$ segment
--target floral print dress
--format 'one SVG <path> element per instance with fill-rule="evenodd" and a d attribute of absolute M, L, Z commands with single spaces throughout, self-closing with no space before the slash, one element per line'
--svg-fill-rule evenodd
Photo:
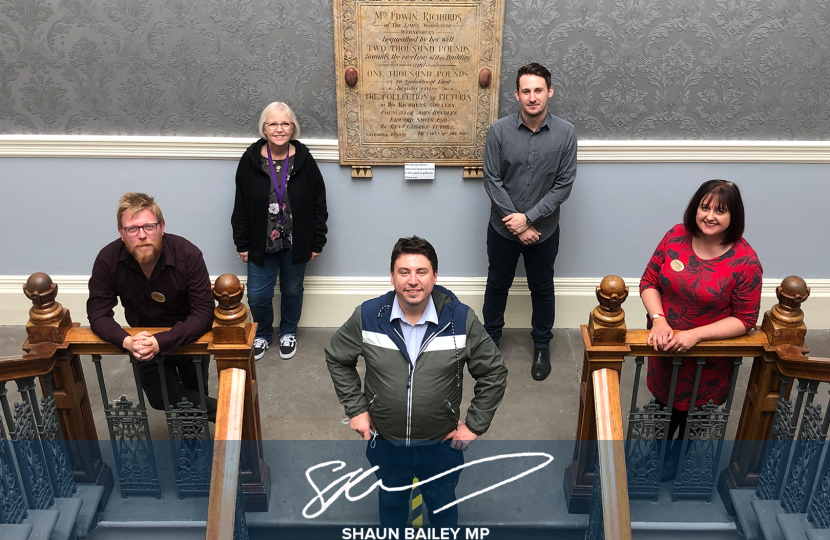
<path fill-rule="evenodd" d="M 293 170 L 294 156 L 290 156 L 284 196 L 282 205 L 280 205 L 278 196 L 272 179 L 269 195 L 268 218 L 266 230 L 267 235 L 266 242 L 266 253 L 274 253 L 284 250 L 291 250 L 293 237 L 293 223 L 291 207 L 288 196 L 287 186 Z M 277 182 L 282 182 L 282 169 L 285 160 L 274 160 L 274 166 L 277 177 Z M 261 156 L 260 164 L 265 173 L 271 178 L 270 166 L 267 157 Z M 280 217 L 284 219 L 280 225 Z"/>
<path fill-rule="evenodd" d="M 707 325 L 731 316 L 740 320 L 747 329 L 755 328 L 759 314 L 763 271 L 756 253 L 742 237 L 722 256 L 707 260 L 698 259 L 692 248 L 691 236 L 681 223 L 668 231 L 657 247 L 640 281 L 640 293 L 652 287 L 661 293 L 663 312 L 671 328 L 675 330 L 687 330 Z M 723 404 L 727 398 L 733 371 L 732 358 L 707 358 L 702 370 L 695 406 L 700 406 L 711 400 L 718 405 Z M 649 357 L 647 379 L 647 386 L 657 400 L 668 404 L 672 370 L 671 357 Z M 684 358 L 678 372 L 673 408 L 683 411 L 688 411 L 697 367 L 694 358 Z M 651 328 L 650 316 L 647 327 Z"/>

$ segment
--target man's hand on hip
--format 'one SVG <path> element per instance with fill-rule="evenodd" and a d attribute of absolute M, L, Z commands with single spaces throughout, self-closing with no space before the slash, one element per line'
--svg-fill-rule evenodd
<path fill-rule="evenodd" d="M 519 235 L 526 231 L 530 225 L 528 224 L 527 217 L 524 213 L 514 213 L 507 216 L 502 220 L 509 231 L 515 235 Z"/>
<path fill-rule="evenodd" d="M 375 431 L 375 429 L 368 411 L 367 411 L 350 419 L 350 428 L 362 436 L 363 439 L 367 441 L 371 440 L 372 436 L 371 431 Z"/>
<path fill-rule="evenodd" d="M 459 450 L 466 451 L 469 446 L 478 436 L 469 430 L 464 422 L 459 420 L 457 426 L 456 430 L 454 430 L 447 435 L 444 440 L 452 439 L 451 448 Z"/>
<path fill-rule="evenodd" d="M 534 226 L 530 225 L 524 232 L 518 235 L 520 242 L 524 245 L 530 245 L 536 243 L 539 239 L 541 235 L 535 228 Z"/>

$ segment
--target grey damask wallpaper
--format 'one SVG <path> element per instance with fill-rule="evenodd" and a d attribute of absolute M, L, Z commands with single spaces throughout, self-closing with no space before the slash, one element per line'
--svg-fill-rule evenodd
<path fill-rule="evenodd" d="M 298 114 L 304 137 L 336 138 L 332 0 L 0 0 L 0 133 L 252 136 L 261 107 L 276 99 L 288 102 Z M 582 139 L 783 139 L 822 140 L 830 138 L 830 0 L 506 0 L 500 114 L 505 115 L 517 109 L 513 95 L 515 68 L 534 60 L 549 66 L 554 74 L 553 112 L 573 122 Z"/>

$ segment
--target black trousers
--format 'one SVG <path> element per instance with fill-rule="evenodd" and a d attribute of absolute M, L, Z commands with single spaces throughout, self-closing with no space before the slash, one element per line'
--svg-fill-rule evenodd
<path fill-rule="evenodd" d="M 528 285 L 531 292 L 532 315 L 531 320 L 531 335 L 535 348 L 548 348 L 553 336 L 552 331 L 555 318 L 554 264 L 558 253 L 560 231 L 559 227 L 547 240 L 526 247 L 518 241 L 505 238 L 488 225 L 487 240 L 487 250 L 489 263 L 483 308 L 484 328 L 493 340 L 498 345 L 505 322 L 504 315 L 508 299 L 508 292 L 513 282 L 519 257 L 523 256 Z"/>
<path fill-rule="evenodd" d="M 666 435 L 666 441 L 677 440 L 682 440 L 685 434 L 688 415 L 688 411 L 684 411 L 672 408 L 668 431 Z M 663 408 L 667 408 L 667 404 L 655 399 L 655 402 Z M 677 436 L 674 437 L 675 432 L 677 432 Z"/>
<path fill-rule="evenodd" d="M 164 357 L 157 357 L 150 361 L 137 362 L 142 387 L 151 408 L 158 410 L 165 410 L 162 387 L 161 372 L 159 362 L 163 364 L 164 383 L 166 388 L 169 401 L 171 406 L 178 404 L 183 398 L 197 406 L 201 405 L 197 362 L 194 359 L 201 359 L 201 371 L 204 391 L 209 419 L 214 420 L 216 412 L 216 399 L 208 397 L 208 372 L 210 355 L 171 355 Z"/>

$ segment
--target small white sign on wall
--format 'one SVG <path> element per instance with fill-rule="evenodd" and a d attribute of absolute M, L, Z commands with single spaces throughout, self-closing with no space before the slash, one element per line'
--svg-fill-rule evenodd
<path fill-rule="evenodd" d="M 405 180 L 433 180 L 435 177 L 435 163 L 405 163 Z"/>

